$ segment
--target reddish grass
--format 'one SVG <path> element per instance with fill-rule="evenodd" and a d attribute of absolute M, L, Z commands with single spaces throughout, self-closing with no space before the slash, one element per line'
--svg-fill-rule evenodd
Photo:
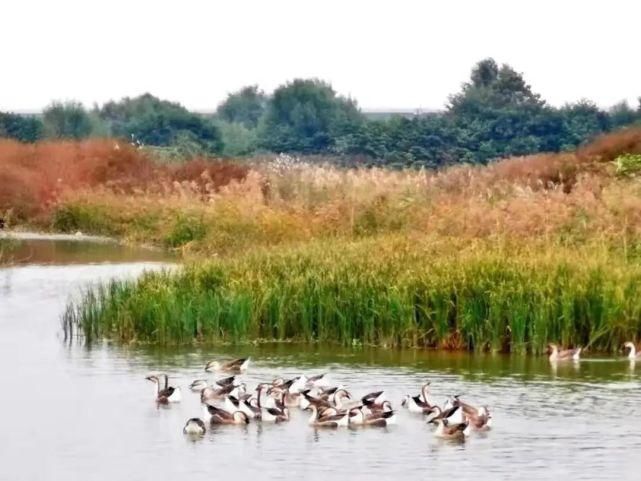
<path fill-rule="evenodd" d="M 13 221 L 23 221 L 46 213 L 63 192 L 103 186 L 118 192 L 129 193 L 135 190 L 153 189 L 164 182 L 179 181 L 188 181 L 203 191 L 208 188 L 219 188 L 234 180 L 243 180 L 249 169 L 235 164 L 216 161 L 195 160 L 178 166 L 168 166 L 155 163 L 146 153 L 127 144 L 107 139 L 89 140 L 80 142 L 66 141 L 52 141 L 29 144 L 0 139 L 0 217 L 10 210 Z"/>

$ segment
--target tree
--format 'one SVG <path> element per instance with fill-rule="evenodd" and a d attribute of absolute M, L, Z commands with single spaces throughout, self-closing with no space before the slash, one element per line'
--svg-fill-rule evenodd
<path fill-rule="evenodd" d="M 271 151 L 287 151 L 305 153 L 316 153 L 332 151 L 337 138 L 354 130 L 363 120 L 361 114 L 353 100 L 338 96 L 329 84 L 316 79 L 297 79 L 276 89 L 268 104 L 260 130 L 260 144 Z"/>
<path fill-rule="evenodd" d="M 267 96 L 256 86 L 247 86 L 236 92 L 229 94 L 224 102 L 219 105 L 216 112 L 217 117 L 229 123 L 239 123 L 248 128 L 255 128 L 263 114 L 267 104 Z"/>
<path fill-rule="evenodd" d="M 47 107 L 43 113 L 43 122 L 45 135 L 50 138 L 63 139 L 80 139 L 88 137 L 92 131 L 92 123 L 89 115 L 81 103 L 73 101 L 63 103 L 59 102 L 54 102 Z"/>
<path fill-rule="evenodd" d="M 223 148 L 220 132 L 213 122 L 200 115 L 192 113 L 179 104 L 158 99 L 150 94 L 145 94 L 134 98 L 125 98 L 117 102 L 108 102 L 99 110 L 98 115 L 107 123 L 111 135 L 128 139 L 133 138 L 146 145 L 161 146 L 175 146 L 179 141 L 184 145 L 187 138 L 192 149 L 196 143 L 199 149 L 212 153 L 220 152 Z"/>
<path fill-rule="evenodd" d="M 563 137 L 563 148 L 566 149 L 572 148 L 602 132 L 610 130 L 610 124 L 608 114 L 591 101 L 584 99 L 572 104 L 567 104 L 560 109 L 560 112 L 563 117 L 566 128 Z"/>
<path fill-rule="evenodd" d="M 43 134 L 43 128 L 42 121 L 36 117 L 31 115 L 23 115 L 12 113 L 8 113 L 0 112 L 0 137 L 12 138 L 24 142 L 34 142 L 41 139 Z"/>

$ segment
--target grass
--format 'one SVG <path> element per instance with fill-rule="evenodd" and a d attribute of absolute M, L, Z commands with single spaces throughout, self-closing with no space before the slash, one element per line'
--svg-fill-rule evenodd
<path fill-rule="evenodd" d="M 549 341 L 611 351 L 640 336 L 639 263 L 641 256 L 641 179 L 632 174 L 641 153 L 641 129 L 629 129 L 604 136 L 574 152 L 506 159 L 486 166 L 457 165 L 437 171 L 368 169 L 347 169 L 280 156 L 276 160 L 242 163 L 196 160 L 181 166 L 157 162 L 146 153 L 107 141 L 48 143 L 27 146 L 0 142 L 0 173 L 13 182 L 0 183 L 0 210 L 12 220 L 61 231 L 104 234 L 181 250 L 187 265 L 178 273 L 149 274 L 135 282 L 117 282 L 87 293 L 83 301 L 69 308 L 65 325 L 80 328 L 88 340 L 106 337 L 129 342 L 178 344 L 197 342 L 240 342 L 263 339 L 539 353 Z"/>
<path fill-rule="evenodd" d="M 147 273 L 137 281 L 118 281 L 86 293 L 84 299 L 70 310 L 65 321 L 70 325 L 79 325 L 89 340 L 110 337 L 126 342 L 159 343 L 165 344 L 235 342 L 266 340 L 378 345 L 392 347 L 425 347 L 510 352 L 541 352 L 551 340 L 568 345 L 582 345 L 601 350 L 614 350 L 641 332 L 641 265 L 633 264 L 603 246 L 593 245 L 579 249 L 539 246 L 503 246 L 502 251 L 485 242 L 466 244 L 454 239 L 444 240 L 388 236 L 354 242 L 336 241 L 312 243 L 295 248 L 262 251 L 237 258 L 222 259 L 186 266 L 178 272 Z"/>

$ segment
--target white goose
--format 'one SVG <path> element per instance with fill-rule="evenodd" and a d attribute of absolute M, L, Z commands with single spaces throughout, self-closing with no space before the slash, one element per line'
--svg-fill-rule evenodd
<path fill-rule="evenodd" d="M 631 342 L 626 342 L 623 346 L 629 348 L 630 350 L 628 354 L 628 359 L 632 361 L 637 360 L 641 360 L 641 352 L 637 352 L 635 345 Z"/>

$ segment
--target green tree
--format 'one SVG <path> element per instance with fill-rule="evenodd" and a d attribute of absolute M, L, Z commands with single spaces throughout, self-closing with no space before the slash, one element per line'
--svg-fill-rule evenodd
<path fill-rule="evenodd" d="M 0 137 L 12 138 L 24 142 L 34 142 L 41 139 L 43 135 L 43 128 L 42 121 L 36 117 L 31 115 L 23 115 L 11 113 L 0 112 Z"/>
<path fill-rule="evenodd" d="M 108 102 L 99 110 L 99 115 L 108 126 L 111 135 L 128 139 L 132 138 L 146 145 L 159 146 L 174 146 L 180 143 L 184 145 L 189 144 L 189 151 L 193 150 L 196 144 L 201 151 L 213 153 L 221 152 L 223 146 L 219 130 L 212 121 L 200 115 L 190 112 L 179 104 L 158 99 L 150 94 L 145 94 L 134 98 L 125 98 L 117 102 Z"/>
<path fill-rule="evenodd" d="M 246 86 L 238 91 L 228 95 L 225 101 L 218 106 L 216 113 L 217 117 L 229 123 L 239 123 L 248 129 L 256 127 L 265 110 L 268 100 L 266 95 L 256 86 Z"/>
<path fill-rule="evenodd" d="M 354 131 L 363 120 L 362 116 L 355 102 L 338 95 L 328 83 L 315 79 L 297 79 L 276 89 L 268 104 L 266 112 L 260 127 L 259 137 L 260 145 L 269 150 L 308 153 L 330 152 L 334 149 L 337 139 Z"/>
<path fill-rule="evenodd" d="M 54 102 L 47 107 L 43 113 L 43 122 L 45 135 L 50 138 L 63 139 L 80 139 L 88 137 L 92 131 L 92 123 L 89 115 L 81 103 L 73 101 L 63 103 L 61 102 Z"/>

